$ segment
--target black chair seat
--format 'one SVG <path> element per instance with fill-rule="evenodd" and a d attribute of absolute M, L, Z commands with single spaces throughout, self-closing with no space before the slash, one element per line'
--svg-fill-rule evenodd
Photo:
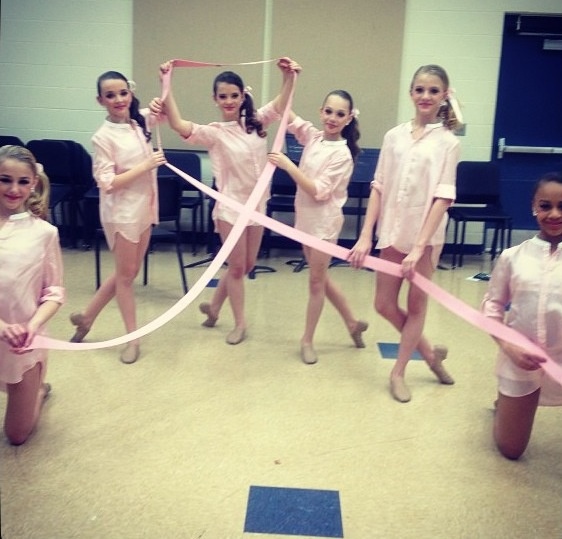
<path fill-rule="evenodd" d="M 191 229 L 192 255 L 197 254 L 198 236 L 203 234 L 205 229 L 204 216 L 204 197 L 201 191 L 189 183 L 178 176 L 176 176 L 181 182 L 183 190 L 181 198 L 181 209 L 191 210 Z M 167 161 L 185 173 L 193 178 L 201 181 L 202 178 L 200 158 L 198 153 L 187 150 L 165 150 L 164 151 Z M 174 174 L 168 167 L 160 167 L 158 171 L 159 176 L 169 176 Z"/>
<path fill-rule="evenodd" d="M 271 217 L 276 213 L 294 213 L 294 202 L 296 191 L 296 187 L 295 183 L 287 172 L 281 168 L 276 168 L 273 173 L 271 187 L 271 194 L 266 206 L 266 216 Z M 263 241 L 263 252 L 266 257 L 270 257 L 272 231 L 267 227 L 264 232 Z"/>
<path fill-rule="evenodd" d="M 502 208 L 492 207 L 473 207 L 467 206 L 465 207 L 451 207 L 449 214 L 451 218 L 458 218 L 456 219 L 472 222 L 479 222 L 486 221 L 492 223 L 496 222 L 502 224 L 511 218 L 503 212 Z"/>
<path fill-rule="evenodd" d="M 29 140 L 26 146 L 34 155 L 37 161 L 42 164 L 51 184 L 50 210 L 51 220 L 55 226 L 59 226 L 57 214 L 60 210 L 61 221 L 59 225 L 65 229 L 73 247 L 75 247 L 78 239 L 79 217 L 84 220 L 80 205 L 84 194 L 94 183 L 92 172 L 92 163 L 90 154 L 77 142 L 70 140 L 46 139 Z"/>
<path fill-rule="evenodd" d="M 0 135 L 0 147 L 2 146 L 9 145 L 22 146 L 26 146 L 20 138 L 16 136 L 6 135 Z"/>
<path fill-rule="evenodd" d="M 49 203 L 51 210 L 68 199 L 72 192 L 71 186 L 63 184 L 50 183 Z M 55 212 L 52 212 L 51 216 L 51 220 L 55 226 L 58 226 L 57 220 Z"/>
<path fill-rule="evenodd" d="M 495 259 L 497 253 L 511 245 L 512 218 L 503 210 L 500 199 L 500 185 L 499 170 L 496 164 L 492 162 L 462 161 L 457 165 L 457 197 L 454 205 L 448 209 L 449 218 L 454 221 L 454 238 L 452 266 L 456 268 L 458 256 L 458 266 L 462 268 L 466 235 L 466 225 L 470 222 L 482 222 L 484 226 L 484 236 L 483 241 L 484 247 L 486 242 L 486 225 L 493 225 L 494 233 L 491 246 L 491 261 Z M 459 239 L 459 224 L 461 229 Z"/>

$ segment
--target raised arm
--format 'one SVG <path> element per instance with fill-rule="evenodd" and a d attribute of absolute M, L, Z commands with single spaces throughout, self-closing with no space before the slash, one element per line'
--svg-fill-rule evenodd
<path fill-rule="evenodd" d="M 302 69 L 300 65 L 289 58 L 283 57 L 278 60 L 277 65 L 282 72 L 283 77 L 281 89 L 279 94 L 273 101 L 275 109 L 279 114 L 282 114 L 286 107 L 294 84 L 294 74 L 299 73 Z M 290 110 L 289 117 L 289 123 L 293 121 L 296 116 L 294 112 Z"/>
<path fill-rule="evenodd" d="M 184 138 L 189 137 L 193 129 L 193 125 L 191 121 L 185 120 L 182 117 L 174 97 L 172 89 L 170 84 L 170 88 L 164 102 L 159 98 L 155 98 L 151 101 L 149 106 L 151 111 L 155 114 L 160 114 L 165 113 L 168 119 L 168 122 L 171 128 Z M 165 62 L 160 67 L 160 75 L 161 79 L 172 67 L 171 62 Z"/>

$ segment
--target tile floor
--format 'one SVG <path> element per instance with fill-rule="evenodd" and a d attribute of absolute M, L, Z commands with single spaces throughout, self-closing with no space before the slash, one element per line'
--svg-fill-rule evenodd
<path fill-rule="evenodd" d="M 439 385 L 423 362 L 412 360 L 406 376 L 414 397 L 408 405 L 394 402 L 387 391 L 392 358 L 382 358 L 379 343 L 396 344 L 398 335 L 372 310 L 373 273 L 337 266 L 329 270 L 345 291 L 358 316 L 370 322 L 365 349 L 355 349 L 335 311 L 327 304 L 317 332 L 316 347 L 320 361 L 311 367 L 300 362 L 298 353 L 307 293 L 307 269 L 295 274 L 286 263 L 295 253 L 280 253 L 262 262 L 278 270 L 246 281 L 249 339 L 234 347 L 223 342 L 233 319 L 226 307 L 215 329 L 203 328 L 196 305 L 211 294 L 208 289 L 173 320 L 143 339 L 141 359 L 133 366 L 119 363 L 117 348 L 77 352 L 51 352 L 48 376 L 53 388 L 36 434 L 19 449 L 0 441 L 1 530 L 3 539 L 137 538 L 206 539 L 317 537 L 424 539 L 429 538 L 562 538 L 562 440 L 559 409 L 540 409 L 529 449 L 521 462 L 510 462 L 498 456 L 491 439 L 495 346 L 490 338 L 432 300 L 426 326 L 429 339 L 449 346 L 448 368 L 458 382 L 453 386 Z M 159 251 L 151 255 L 150 285 L 137 287 L 139 321 L 144 324 L 166 311 L 182 296 L 174 253 Z M 52 336 L 65 340 L 73 334 L 67 315 L 83 306 L 94 290 L 93 252 L 64 250 L 68 301 L 50 325 Z M 435 282 L 473 307 L 478 306 L 487 283 L 466 279 L 491 268 L 486 258 L 468 256 L 464 268 L 437 271 Z M 123 334 L 116 304 L 111 304 L 102 314 L 87 339 L 99 342 Z M 205 266 L 188 270 L 189 285 L 197 281 Z M 103 256 L 105 271 L 109 271 L 111 258 Z M 1 395 L 0 414 L 4 413 L 5 397 Z"/>

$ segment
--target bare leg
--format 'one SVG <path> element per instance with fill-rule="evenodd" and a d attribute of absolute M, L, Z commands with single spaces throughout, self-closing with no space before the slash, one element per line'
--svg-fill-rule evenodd
<path fill-rule="evenodd" d="M 203 313 L 207 315 L 207 319 L 201 324 L 206 327 L 214 327 L 219 317 L 220 311 L 228 295 L 227 288 L 227 281 L 225 278 L 221 278 L 210 302 L 204 302 L 199 305 L 199 310 Z"/>
<path fill-rule="evenodd" d="M 248 226 L 244 231 L 229 256 L 227 271 L 222 278 L 210 304 L 210 313 L 217 317 L 223 302 L 228 295 L 234 319 L 234 328 L 227 337 L 227 343 L 232 344 L 237 344 L 245 339 L 246 323 L 244 308 L 244 278 L 256 264 L 257 257 L 263 234 L 263 226 Z M 218 220 L 217 227 L 224 243 L 233 228 L 231 224 Z"/>
<path fill-rule="evenodd" d="M 70 320 L 76 327 L 75 333 L 70 340 L 73 342 L 81 342 L 90 330 L 97 317 L 103 309 L 111 300 L 115 295 L 115 272 L 110 276 L 100 286 L 83 312 L 75 312 L 70 315 Z"/>
<path fill-rule="evenodd" d="M 530 394 L 522 397 L 509 397 L 499 393 L 496 405 L 496 410 L 493 431 L 494 440 L 501 454 L 508 459 L 517 460 L 525 451 L 529 442 L 540 395 L 540 389 L 539 389 Z"/>
<path fill-rule="evenodd" d="M 327 271 L 331 257 L 327 254 L 313 249 L 303 244 L 303 250 L 309 269 L 309 296 L 306 314 L 305 330 L 301 340 L 301 345 L 312 345 L 315 331 L 323 308 L 326 292 Z"/>
<path fill-rule="evenodd" d="M 46 394 L 46 386 L 43 384 L 44 374 L 43 364 L 37 363 L 34 367 L 24 373 L 22 381 L 15 384 L 7 384 L 7 388 L 8 398 L 4 423 L 4 431 L 11 444 L 16 445 L 20 445 L 24 443 L 32 432 L 38 421 L 40 413 Z"/>
<path fill-rule="evenodd" d="M 150 239 L 151 231 L 149 227 L 142 234 L 138 243 L 132 243 L 117 233 L 115 240 L 114 253 L 116 270 L 115 275 L 115 295 L 127 333 L 131 333 L 137 329 L 136 312 L 136 305 L 134 293 L 134 282 L 142 264 Z M 121 355 L 121 360 L 125 363 L 132 363 L 138 358 L 139 348 L 139 340 L 134 340 L 129 342 Z"/>
<path fill-rule="evenodd" d="M 150 227 L 142 234 L 140 242 L 136 244 L 128 241 L 118 233 L 115 238 L 114 254 L 115 271 L 104 281 L 96 292 L 83 312 L 73 313 L 70 318 L 72 323 L 77 327 L 75 334 L 71 339 L 72 342 L 81 342 L 90 329 L 98 316 L 108 303 L 116 296 L 118 276 L 122 286 L 128 280 L 124 277 L 134 271 L 131 283 L 128 285 L 132 293 L 132 284 L 142 264 L 150 239 Z M 125 298 L 125 311 L 130 322 L 129 307 L 127 304 L 127 292 L 120 296 Z M 135 329 L 137 324 L 134 320 L 134 295 L 133 297 L 133 318 Z M 128 323 L 119 304 L 126 327 Z"/>
<path fill-rule="evenodd" d="M 325 294 L 328 299 L 336 309 L 344 321 L 354 343 L 357 348 L 364 348 L 365 346 L 362 337 L 362 332 L 368 328 L 368 324 L 362 320 L 358 320 L 353 314 L 345 296 L 343 294 L 338 286 L 333 281 L 328 274 L 325 281 Z"/>
<path fill-rule="evenodd" d="M 401 334 L 398 357 L 391 373 L 391 388 L 396 399 L 402 402 L 410 401 L 409 391 L 405 385 L 404 378 L 406 367 L 414 351 L 418 349 L 422 356 L 429 365 L 433 366 L 435 359 L 434 350 L 423 335 L 423 330 L 427 308 L 427 295 L 415 286 L 409 286 L 406 311 L 399 306 L 399 294 L 403 279 L 378 272 L 375 301 L 375 310 L 389 321 Z M 434 271 L 430 260 L 431 248 L 427 248 L 424 254 L 417 264 L 417 272 L 429 279 Z M 381 251 L 381 258 L 400 264 L 406 256 L 392 248 L 386 248 Z"/>

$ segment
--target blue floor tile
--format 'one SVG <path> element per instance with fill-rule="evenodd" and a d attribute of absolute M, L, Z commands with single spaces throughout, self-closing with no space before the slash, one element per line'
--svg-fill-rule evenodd
<path fill-rule="evenodd" d="M 317 537 L 329 537 L 344 538 L 343 533 L 339 495 L 338 491 L 252 486 L 250 488 L 244 531 L 251 533 L 262 533 L 292 535 L 301 535 Z"/>
<path fill-rule="evenodd" d="M 379 351 L 381 355 L 384 359 L 396 359 L 398 355 L 398 351 L 399 345 L 398 343 L 378 343 Z M 422 358 L 418 351 L 415 351 L 411 358 L 417 360 L 423 359 Z"/>

